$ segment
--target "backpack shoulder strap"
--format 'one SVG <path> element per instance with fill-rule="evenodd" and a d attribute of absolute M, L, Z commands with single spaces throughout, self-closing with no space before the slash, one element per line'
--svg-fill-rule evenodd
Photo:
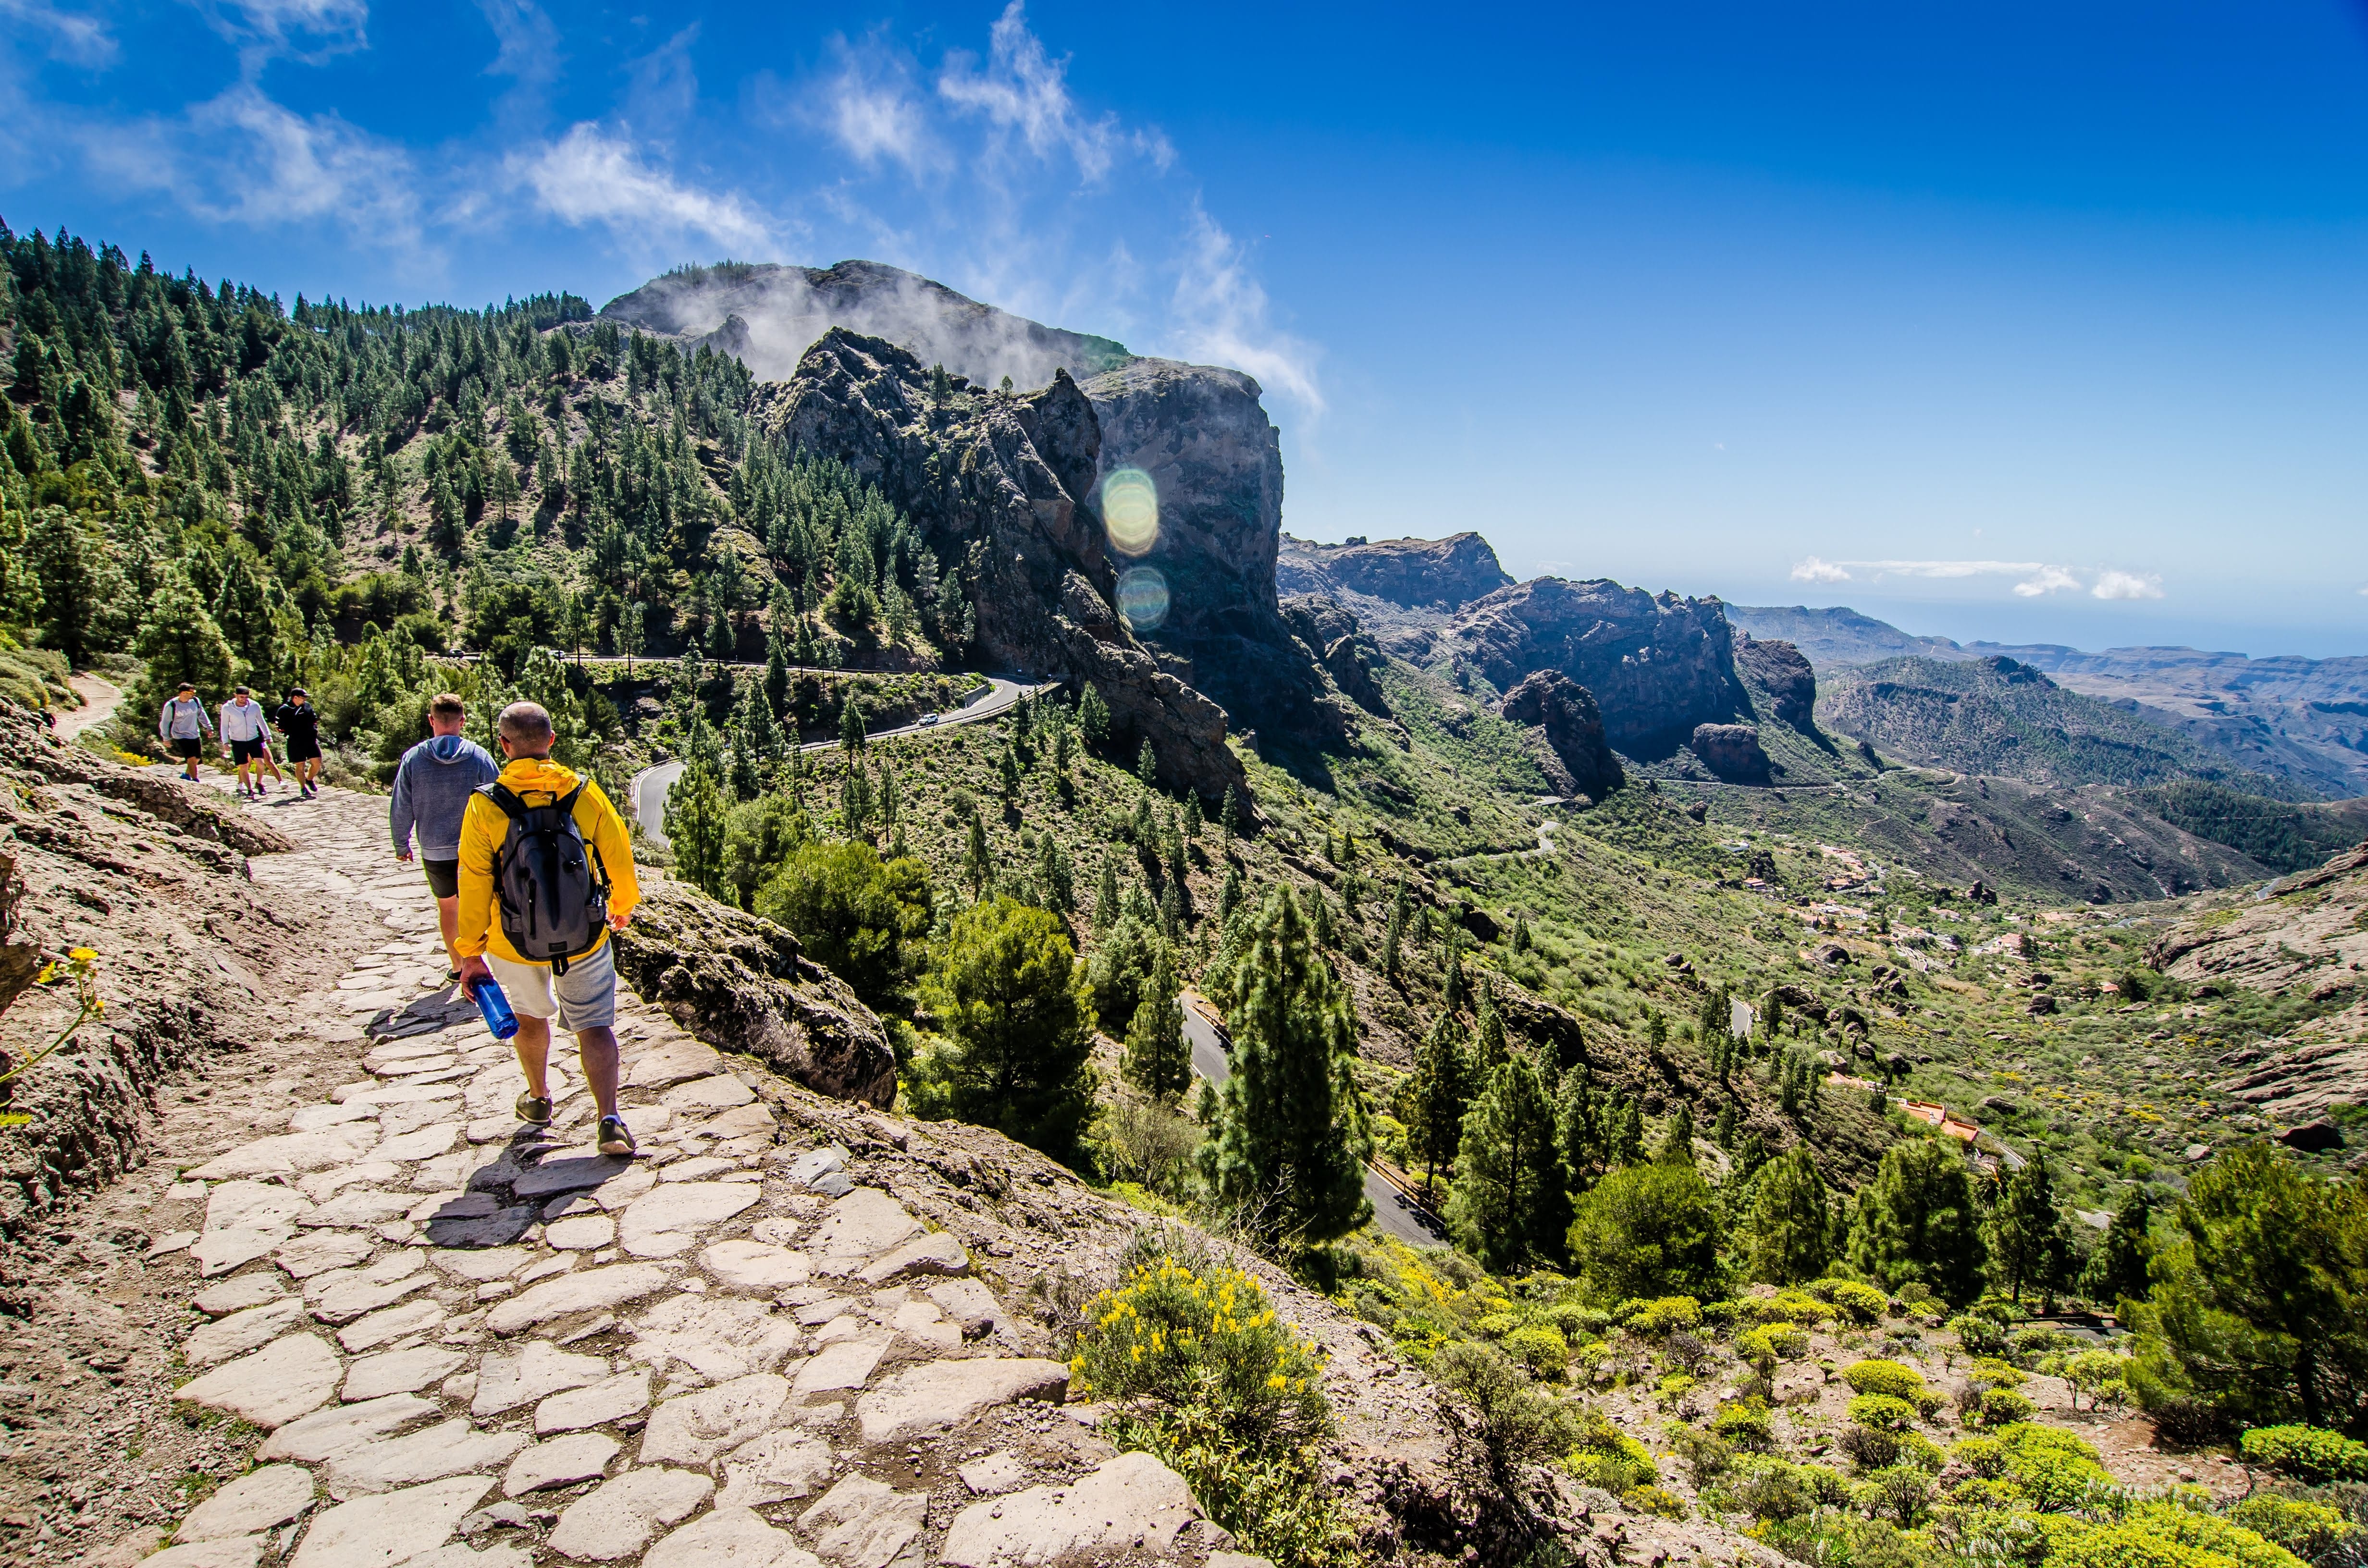
<path fill-rule="evenodd" d="M 497 781 L 476 788 L 473 793 L 488 800 L 513 821 L 523 816 L 529 809 L 521 799 Z"/>

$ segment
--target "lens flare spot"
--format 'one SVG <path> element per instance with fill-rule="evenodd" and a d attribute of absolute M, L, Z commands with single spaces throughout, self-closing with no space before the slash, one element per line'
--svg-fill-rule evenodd
<path fill-rule="evenodd" d="M 1102 487 L 1102 515 L 1110 547 L 1128 557 L 1138 557 L 1149 551 L 1156 542 L 1159 531 L 1158 503 L 1156 483 L 1143 470 L 1130 467 L 1115 470 L 1105 478 Z"/>
<path fill-rule="evenodd" d="M 1156 568 L 1135 567 L 1121 574 L 1117 584 L 1118 608 L 1132 626 L 1139 630 L 1154 630 L 1163 622 L 1169 607 L 1169 591 L 1163 576 Z"/>

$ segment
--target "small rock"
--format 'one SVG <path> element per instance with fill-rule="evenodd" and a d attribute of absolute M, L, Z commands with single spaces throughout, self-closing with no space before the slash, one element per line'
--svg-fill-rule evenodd
<path fill-rule="evenodd" d="M 199 1239 L 199 1233 L 188 1230 L 179 1230 L 163 1233 L 154 1238 L 142 1256 L 144 1261 L 153 1261 L 188 1248 Z"/>
<path fill-rule="evenodd" d="M 1026 1478 L 1026 1468 L 1009 1449 L 1003 1449 L 958 1468 L 957 1476 L 974 1496 L 1004 1493 L 1018 1487 Z"/>
<path fill-rule="evenodd" d="M 545 1233 L 545 1242 L 554 1248 L 589 1251 L 609 1245 L 615 1240 L 616 1221 L 606 1214 L 596 1212 L 588 1215 L 574 1216 L 548 1223 Z"/>
<path fill-rule="evenodd" d="M 799 1368 L 793 1384 L 794 1392 L 802 1398 L 815 1392 L 863 1387 L 887 1349 L 888 1342 L 883 1339 L 848 1339 L 826 1344 Z"/>
<path fill-rule="evenodd" d="M 2343 1134 L 2334 1123 L 2324 1119 L 2319 1119 L 2283 1130 L 2277 1134 L 2277 1141 L 2283 1145 L 2303 1153 L 2316 1153 L 2344 1147 Z"/>
<path fill-rule="evenodd" d="M 518 1453 L 503 1477 L 504 1494 L 514 1497 L 533 1491 L 601 1478 L 620 1447 L 614 1437 L 598 1432 L 579 1432 L 529 1446 Z"/>
<path fill-rule="evenodd" d="M 311 1472 L 295 1465 L 265 1465 L 228 1483 L 191 1511 L 175 1534 L 176 1542 L 204 1541 L 249 1534 L 275 1527 L 299 1517 L 313 1502 L 314 1487 Z"/>

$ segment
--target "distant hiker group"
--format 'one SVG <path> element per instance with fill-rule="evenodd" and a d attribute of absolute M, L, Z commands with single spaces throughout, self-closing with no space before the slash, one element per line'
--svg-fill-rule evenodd
<path fill-rule="evenodd" d="M 286 788 L 290 783 L 271 752 L 275 733 L 285 740 L 285 751 L 300 799 L 317 795 L 322 756 L 317 714 L 302 687 L 290 687 L 282 705 L 268 713 L 245 684 L 235 687 L 232 698 L 219 708 L 219 728 L 191 683 L 183 681 L 159 711 L 158 734 L 183 767 L 183 778 L 196 783 L 205 741 L 219 735 L 223 758 L 233 765 L 241 799 L 260 799 L 270 790 L 264 775 Z"/>

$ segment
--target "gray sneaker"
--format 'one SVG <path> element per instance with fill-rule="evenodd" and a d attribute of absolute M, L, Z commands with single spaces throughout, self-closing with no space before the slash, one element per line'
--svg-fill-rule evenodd
<path fill-rule="evenodd" d="M 536 1096 L 529 1091 L 521 1094 L 515 1103 L 516 1114 L 520 1120 L 538 1125 L 545 1125 L 551 1121 L 553 1111 L 552 1102 L 549 1097 Z"/>
<path fill-rule="evenodd" d="M 598 1128 L 598 1149 L 600 1153 L 613 1156 L 632 1154 L 637 1147 L 634 1138 L 620 1116 L 602 1117 Z"/>

